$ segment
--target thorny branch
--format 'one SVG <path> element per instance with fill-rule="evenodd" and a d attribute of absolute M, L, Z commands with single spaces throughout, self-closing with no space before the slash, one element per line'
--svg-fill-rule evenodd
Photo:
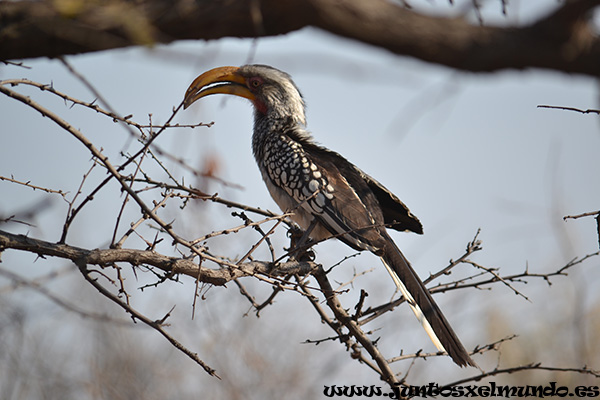
<path fill-rule="evenodd" d="M 92 278 L 86 264 L 83 260 L 78 260 L 76 263 L 84 277 L 98 292 L 118 305 L 131 315 L 134 320 L 139 320 L 148 326 L 156 330 L 172 344 L 176 348 L 185 354 L 203 368 L 209 375 L 214 376 L 220 379 L 215 370 L 213 369 L 200 359 L 197 354 L 189 350 L 165 331 L 163 326 L 168 314 L 160 320 L 152 320 L 134 309 L 128 304 L 122 301 L 116 296 L 99 283 L 97 279 Z"/>
<path fill-rule="evenodd" d="M 103 266 L 118 263 L 127 263 L 133 266 L 147 265 L 155 267 L 173 275 L 178 274 L 186 275 L 212 285 L 223 286 L 228 282 L 241 277 L 262 275 L 270 277 L 284 276 L 292 274 L 307 275 L 317 266 L 314 262 L 304 261 L 300 262 L 294 261 L 273 264 L 269 262 L 252 261 L 236 264 L 223 260 L 214 259 L 223 268 L 213 269 L 201 266 L 187 258 L 168 257 L 150 250 L 122 249 L 99 249 L 89 250 L 64 244 L 50 242 L 32 238 L 22 235 L 16 235 L 0 230 L 0 251 L 7 249 L 13 249 L 31 252 L 43 257 L 51 256 L 70 260 L 76 263 Z"/>
<path fill-rule="evenodd" d="M 480 347 L 481 346 L 476 346 L 472 352 L 472 354 L 482 354 L 489 351 L 497 351 L 503 343 L 510 341 L 516 338 L 516 335 L 512 335 Z M 440 352 L 430 353 L 425 353 L 420 351 L 413 354 L 401 354 L 388 360 L 389 363 L 410 359 L 414 359 L 421 358 L 425 359 L 429 357 L 433 357 L 442 356 L 446 354 Z"/>
<path fill-rule="evenodd" d="M 0 181 L 6 181 L 25 186 L 30 188 L 34 190 L 38 190 L 43 191 L 47 193 L 52 193 L 61 195 L 64 199 L 67 195 L 67 193 L 61 190 L 56 190 L 44 187 L 34 185 L 30 181 L 24 182 L 18 180 L 13 177 L 8 177 L 0 176 Z"/>
<path fill-rule="evenodd" d="M 440 388 L 440 389 L 453 387 L 454 386 L 463 385 L 470 382 L 477 382 L 487 377 L 505 374 L 511 374 L 528 370 L 541 370 L 563 372 L 569 372 L 590 375 L 600 379 L 600 371 L 593 370 L 587 367 L 587 366 L 575 368 L 555 367 L 542 365 L 541 363 L 532 363 L 515 367 L 501 368 L 497 367 L 490 371 L 475 375 L 474 376 L 452 382 Z"/>
<path fill-rule="evenodd" d="M 136 182 L 135 175 L 140 169 L 140 162 L 155 138 L 168 127 L 178 108 L 175 109 L 169 121 L 159 127 L 156 133 L 148 135 L 143 131 L 145 127 L 130 120 L 130 116 L 121 118 L 113 112 L 107 112 L 92 102 L 84 102 L 56 90 L 51 85 L 43 85 L 25 80 L 0 81 L 0 92 L 25 104 L 41 113 L 76 138 L 91 152 L 94 161 L 89 171 L 85 174 L 77 191 L 69 203 L 68 213 L 60 243 L 53 243 L 32 239 L 22 235 L 13 235 L 7 232 L 2 232 L 2 243 L 0 249 L 11 248 L 34 252 L 40 256 L 56 256 L 70 259 L 78 265 L 88 281 L 103 294 L 119 304 L 138 319 L 148 324 L 148 319 L 134 312 L 131 308 L 121 275 L 121 270 L 116 263 L 125 262 L 132 266 L 149 265 L 163 270 L 172 275 L 185 274 L 215 285 L 223 285 L 227 282 L 242 276 L 254 276 L 271 284 L 282 281 L 275 278 L 280 274 L 300 273 L 305 274 L 313 268 L 315 264 L 305 263 L 280 263 L 276 265 L 258 261 L 242 262 L 232 262 L 220 257 L 216 257 L 207 252 L 202 244 L 195 244 L 217 235 L 204 237 L 197 241 L 187 241 L 177 234 L 171 224 L 163 221 L 157 212 L 173 195 L 172 191 L 163 192 L 161 201 L 155 202 L 154 207 L 149 207 L 139 194 L 139 190 L 133 186 Z M 121 246 L 143 221 L 151 220 L 176 243 L 183 246 L 201 260 L 197 263 L 193 262 L 193 258 L 181 258 L 167 257 L 153 251 L 128 249 L 86 250 L 65 244 L 67 231 L 77 213 L 92 200 L 95 194 L 102 189 L 112 180 L 116 180 L 126 194 L 132 198 L 142 211 L 142 218 L 132 225 L 117 244 Z M 27 84 L 56 95 L 73 104 L 89 108 L 102 115 L 135 127 L 140 131 L 140 140 L 144 146 L 119 166 L 115 166 L 104 153 L 85 137 L 83 133 L 53 112 L 35 101 L 9 88 L 21 84 Z M 100 290 L 101 285 L 97 281 L 88 279 L 87 266 L 95 264 L 103 267 L 109 265 L 115 267 L 120 294 L 126 296 L 126 301 L 122 303 L 107 290 Z M 78 206 L 74 206 L 83 189 L 83 185 L 96 165 L 100 165 L 109 172 L 109 176 L 93 189 Z M 157 325 L 150 324 L 174 345 L 204 367 L 211 374 L 215 373 L 191 352 L 180 345 Z M 221 268 L 215 269 L 201 267 L 202 260 L 212 261 Z M 136 167 L 132 176 L 121 173 L 130 162 Z M 255 225 L 273 220 L 280 224 L 285 216 L 268 216 L 267 221 L 257 222 Z M 6 178 L 11 182 L 25 185 L 40 190 L 45 188 L 17 181 L 12 178 Z M 223 235 L 236 232 L 239 228 L 220 232 Z M 64 196 L 62 191 L 53 191 L 60 194 Z M 178 188 L 183 188 L 183 184 L 178 184 Z M 236 206 L 230 202 L 228 206 Z"/>

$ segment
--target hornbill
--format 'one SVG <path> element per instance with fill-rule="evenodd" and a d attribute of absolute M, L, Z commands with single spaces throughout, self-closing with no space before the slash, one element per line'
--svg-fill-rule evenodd
<path fill-rule="evenodd" d="M 254 104 L 254 130 L 252 138 L 253 153 L 269 192 L 282 211 L 292 213 L 291 218 L 315 240 L 320 241 L 333 236 L 357 251 L 367 250 L 379 256 L 399 289 L 439 351 L 446 352 L 458 366 L 475 365 L 432 297 L 412 267 L 386 231 L 386 227 L 401 231 L 423 232 L 421 223 L 397 197 L 376 180 L 362 171 L 339 154 L 317 144 L 306 129 L 305 104 L 301 93 L 288 74 L 267 65 L 246 65 L 239 67 L 221 67 L 210 70 L 197 77 L 188 88 L 184 100 L 184 109 L 202 97 L 215 94 L 228 94 L 248 98 Z"/>

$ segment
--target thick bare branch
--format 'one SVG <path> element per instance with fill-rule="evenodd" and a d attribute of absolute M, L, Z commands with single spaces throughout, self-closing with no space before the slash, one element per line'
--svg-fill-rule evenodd
<path fill-rule="evenodd" d="M 384 0 L 363 1 L 359 0 L 293 0 L 289 1 L 265 0 L 258 2 L 239 0 L 225 2 L 214 0 L 199 2 L 183 1 L 147 0 L 135 5 L 129 2 L 82 2 L 78 9 L 59 9 L 62 2 L 0 1 L 0 18 L 3 22 L 0 31 L 0 60 L 40 57 L 52 57 L 145 44 L 164 43 L 185 39 L 212 39 L 226 37 L 257 37 L 278 35 L 311 26 L 408 56 L 466 71 L 489 72 L 504 69 L 520 69 L 533 67 L 600 76 L 600 41 L 588 22 L 589 11 L 600 4 L 600 0 L 575 0 L 566 2 L 549 15 L 528 26 L 507 28 L 475 25 L 462 18 L 435 17 L 419 14 L 397 3 Z"/>
<path fill-rule="evenodd" d="M 71 260 L 80 266 L 82 262 L 87 265 L 107 265 L 119 262 L 124 262 L 134 265 L 150 265 L 170 273 L 187 275 L 206 283 L 217 285 L 224 285 L 231 280 L 245 276 L 254 276 L 258 274 L 273 276 L 284 276 L 292 274 L 304 275 L 311 272 L 317 265 L 312 262 L 282 262 L 274 265 L 268 262 L 254 261 L 246 262 L 236 266 L 228 264 L 223 268 L 217 270 L 199 266 L 191 260 L 167 256 L 151 251 L 131 249 L 96 249 L 90 250 L 64 244 L 54 243 L 32 238 L 22 235 L 16 235 L 0 230 L 0 251 L 7 249 L 21 250 L 37 254 L 42 257 L 49 256 L 57 257 Z"/>

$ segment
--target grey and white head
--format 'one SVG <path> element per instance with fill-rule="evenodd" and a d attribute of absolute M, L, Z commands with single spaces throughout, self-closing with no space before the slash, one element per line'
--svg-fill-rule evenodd
<path fill-rule="evenodd" d="M 266 117 L 270 119 L 291 119 L 295 122 L 306 126 L 305 105 L 302 95 L 289 74 L 272 67 L 265 65 L 254 64 L 237 67 L 221 67 L 210 70 L 197 77 L 187 90 L 184 102 L 185 109 L 199 98 L 214 94 L 228 94 L 243 97 L 252 101 L 258 117 Z"/>

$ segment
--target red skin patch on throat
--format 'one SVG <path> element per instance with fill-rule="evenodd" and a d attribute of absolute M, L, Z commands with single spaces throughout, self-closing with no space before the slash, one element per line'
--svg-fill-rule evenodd
<path fill-rule="evenodd" d="M 267 108 L 266 104 L 258 100 L 254 100 L 254 102 L 253 102 L 255 107 L 261 114 L 266 115 L 267 113 Z"/>

